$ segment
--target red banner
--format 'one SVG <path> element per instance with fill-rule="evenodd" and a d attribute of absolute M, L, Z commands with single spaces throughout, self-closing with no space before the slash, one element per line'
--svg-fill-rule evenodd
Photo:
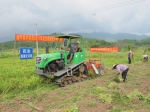
<path fill-rule="evenodd" d="M 118 52 L 118 47 L 105 47 L 103 48 L 90 48 L 90 52 Z"/>
<path fill-rule="evenodd" d="M 61 38 L 56 38 L 52 36 L 36 35 L 32 35 L 22 34 L 16 34 L 15 36 L 15 40 L 18 41 L 32 41 L 45 42 L 61 42 L 64 40 Z"/>

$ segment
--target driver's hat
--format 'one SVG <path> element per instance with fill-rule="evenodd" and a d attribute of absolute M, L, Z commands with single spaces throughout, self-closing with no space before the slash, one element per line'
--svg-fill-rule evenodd
<path fill-rule="evenodd" d="M 78 40 L 76 43 L 80 44 L 80 42 Z"/>

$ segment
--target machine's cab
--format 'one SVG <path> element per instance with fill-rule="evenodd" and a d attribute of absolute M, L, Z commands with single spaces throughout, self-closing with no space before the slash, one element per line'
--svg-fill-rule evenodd
<path fill-rule="evenodd" d="M 56 52 L 59 52 L 61 55 L 61 52 L 63 56 L 64 54 L 64 60 L 66 65 L 67 63 L 67 61 L 69 57 L 68 58 L 69 51 L 68 46 L 70 45 L 68 44 L 75 43 L 77 42 L 75 41 L 79 41 L 78 48 L 79 49 L 75 52 L 70 64 L 77 64 L 85 60 L 85 55 L 84 48 L 83 44 L 84 46 L 83 37 L 79 35 L 57 35 L 59 36 L 55 36 L 55 38 L 63 39 L 63 45 L 61 45 L 61 47 L 56 49 Z"/>

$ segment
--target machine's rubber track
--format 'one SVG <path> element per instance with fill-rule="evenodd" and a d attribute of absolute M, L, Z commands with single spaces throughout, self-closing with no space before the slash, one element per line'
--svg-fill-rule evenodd
<path fill-rule="evenodd" d="M 83 64 L 81 64 L 75 68 L 72 68 L 72 71 L 66 73 L 62 76 L 58 77 L 56 77 L 56 80 L 55 80 L 58 85 L 62 87 L 73 84 L 79 82 L 89 79 L 88 69 L 87 69 L 86 65 L 82 63 Z"/>

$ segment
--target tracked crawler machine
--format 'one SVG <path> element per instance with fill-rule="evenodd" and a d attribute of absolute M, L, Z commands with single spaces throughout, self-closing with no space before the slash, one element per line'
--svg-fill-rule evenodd
<path fill-rule="evenodd" d="M 73 83 L 78 82 L 89 79 L 88 67 L 89 68 L 90 68 L 91 64 L 85 61 L 86 56 L 84 50 L 84 46 L 83 37 L 79 35 L 57 35 L 59 36 L 55 36 L 55 38 L 62 39 L 63 39 L 64 42 L 62 47 L 61 45 L 61 48 L 58 48 L 57 47 L 57 43 L 56 46 L 57 49 L 56 49 L 55 53 L 45 54 L 41 54 L 37 56 L 36 57 L 36 66 L 35 73 L 41 75 L 48 77 L 53 76 L 57 84 L 61 86 L 65 86 Z M 80 41 L 80 44 L 77 52 L 75 52 L 73 58 L 69 64 L 67 64 L 68 59 L 67 59 L 69 52 L 66 48 L 71 43 L 77 41 L 77 40 Z M 103 70 L 102 69 L 98 69 L 101 70 Z M 100 68 L 100 66 L 98 67 Z"/>

